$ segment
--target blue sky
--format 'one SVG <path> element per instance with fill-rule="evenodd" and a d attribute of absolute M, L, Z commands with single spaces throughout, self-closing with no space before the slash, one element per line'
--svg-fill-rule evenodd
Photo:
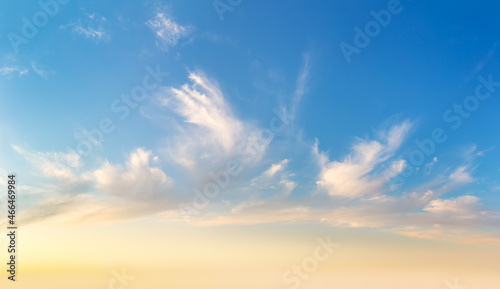
<path fill-rule="evenodd" d="M 193 188 L 201 189 L 211 181 L 210 172 L 220 172 L 234 159 L 244 167 L 196 216 L 188 216 L 188 222 L 205 225 L 283 222 L 325 222 L 334 226 L 373 227 L 408 236 L 464 242 L 500 243 L 498 229 L 500 204 L 498 111 L 500 104 L 498 86 L 485 87 L 481 80 L 499 81 L 497 2 L 444 1 L 439 3 L 416 1 L 285 1 L 245 1 L 224 13 L 222 22 L 211 1 L 120 1 L 72 1 L 59 5 L 59 10 L 30 40 L 14 49 L 8 35 L 22 35 L 23 16 L 32 21 L 35 14 L 43 9 L 34 1 L 1 3 L 0 80 L 0 169 L 20 174 L 28 197 L 27 219 L 46 209 L 48 218 L 67 214 L 72 221 L 106 210 L 105 218 L 116 220 L 158 216 L 171 221 L 185 220 L 178 206 L 192 206 Z M 387 10 L 390 3 L 399 9 L 362 50 L 348 62 L 340 47 L 342 42 L 354 46 L 355 27 L 361 28 L 374 19 L 370 11 Z M 142 85 L 149 68 L 167 74 L 123 120 L 111 104 Z M 240 147 L 266 130 L 278 111 L 294 115 L 293 121 L 257 150 L 251 160 L 244 160 Z M 394 180 L 411 164 L 411 153 L 418 148 L 415 142 L 431 138 L 434 130 L 441 128 L 447 139 L 424 158 L 416 171 L 395 184 Z M 101 120 L 110 119 L 116 128 L 86 155 L 74 151 L 83 140 L 82 131 L 97 129 Z M 464 105 L 477 105 L 455 130 L 445 113 L 475 94 L 479 85 L 481 93 L 490 93 L 491 97 Z M 62 165 L 56 159 L 69 158 L 74 166 Z"/>

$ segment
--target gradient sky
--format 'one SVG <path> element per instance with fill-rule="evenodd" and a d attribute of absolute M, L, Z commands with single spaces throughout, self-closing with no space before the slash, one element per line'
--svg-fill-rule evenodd
<path fill-rule="evenodd" d="M 14 172 L 18 175 L 21 236 L 21 288 L 79 286 L 105 288 L 114 271 L 129 267 L 137 278 L 125 288 L 287 288 L 281 274 L 313 252 L 319 238 L 330 236 L 341 246 L 336 257 L 321 265 L 313 277 L 301 283 L 301 288 L 324 288 L 325 284 L 355 288 L 367 288 L 357 277 L 362 271 L 375 289 L 391 283 L 442 289 L 444 280 L 460 276 L 469 287 L 494 288 L 492 267 L 498 266 L 500 238 L 500 135 L 497 128 L 500 105 L 500 64 L 497 50 L 500 3 L 460 1 L 244 1 L 232 7 L 224 1 L 177 0 L 151 1 L 95 1 L 71 0 L 52 11 L 46 23 L 27 36 L 23 27 L 44 9 L 36 1 L 3 1 L 0 5 L 0 184 L 5 185 L 7 173 Z M 381 11 L 396 10 L 371 36 L 359 36 Z M 390 281 L 395 270 L 437 274 L 417 284 L 408 277 Z M 215 180 L 236 163 L 239 170 L 222 185 Z M 349 46 L 357 51 L 347 56 L 341 48 Z M 218 14 L 216 7 L 232 8 Z"/>

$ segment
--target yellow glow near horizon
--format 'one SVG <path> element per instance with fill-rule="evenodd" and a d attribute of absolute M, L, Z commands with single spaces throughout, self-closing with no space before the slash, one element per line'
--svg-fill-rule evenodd
<path fill-rule="evenodd" d="M 17 287 L 22 288 L 85 288 L 108 288 L 107 282 L 114 277 L 112 272 L 124 270 L 135 278 L 126 288 L 207 288 L 248 288 L 272 285 L 281 286 L 268 288 L 290 288 L 291 284 L 283 284 L 282 274 L 296 265 L 300 266 L 305 258 L 313 256 L 314 250 L 318 245 L 317 238 L 326 238 L 329 234 L 340 246 L 327 260 L 320 262 L 310 279 L 302 281 L 302 288 L 324 288 L 319 285 L 324 279 L 333 284 L 363 284 L 354 276 L 367 276 L 379 284 L 393 284 L 391 275 L 395 274 L 408 276 L 409 280 L 419 280 L 418 276 L 428 274 L 428 282 L 455 276 L 475 276 L 469 284 L 493 277 L 500 263 L 500 253 L 492 247 L 448 244 L 433 241 L 413 239 L 385 233 L 378 233 L 368 230 L 357 230 L 325 227 L 262 225 L 235 227 L 191 227 L 187 225 L 141 221 L 137 222 L 101 226 L 69 227 L 29 226 L 20 230 L 18 284 L 15 286 L 38 284 L 37 287 Z"/>

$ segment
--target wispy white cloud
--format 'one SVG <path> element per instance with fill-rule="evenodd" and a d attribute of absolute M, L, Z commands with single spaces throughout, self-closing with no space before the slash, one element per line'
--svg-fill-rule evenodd
<path fill-rule="evenodd" d="M 290 98 L 290 104 L 282 104 L 279 108 L 280 113 L 284 115 L 289 115 L 290 122 L 295 120 L 301 103 L 305 95 L 307 94 L 311 70 L 311 59 L 312 57 L 310 52 L 307 52 L 302 55 L 302 64 L 295 82 L 295 86 Z M 283 86 L 284 77 L 279 73 L 273 69 L 268 69 L 266 73 L 271 82 L 279 84 L 280 87 Z M 272 88 L 268 88 L 266 84 L 264 84 L 262 80 L 257 80 L 256 85 L 261 90 L 265 91 L 265 93 L 276 94 L 276 90 Z M 261 67 L 260 61 L 254 61 L 252 65 L 254 70 Z"/>
<path fill-rule="evenodd" d="M 450 175 L 450 179 L 458 183 L 469 183 L 474 181 L 473 177 L 471 175 L 469 171 L 468 173 L 468 167 L 464 166 L 462 166 L 458 168 Z"/>
<path fill-rule="evenodd" d="M 99 191 L 104 192 L 117 197 L 136 200 L 149 200 L 158 201 L 162 199 L 167 199 L 172 188 L 173 182 L 160 168 L 149 165 L 156 157 L 152 155 L 152 151 L 146 151 L 142 149 L 136 149 L 130 156 L 124 167 L 117 165 L 113 165 L 107 162 L 100 168 L 91 173 L 91 178 L 95 181 L 96 187 Z"/>
<path fill-rule="evenodd" d="M 280 163 L 274 164 L 267 170 L 262 174 L 266 176 L 268 177 L 272 177 L 276 175 L 277 173 L 282 171 L 285 169 L 289 162 L 286 158 L 285 160 L 281 161 Z"/>
<path fill-rule="evenodd" d="M 80 24 L 74 25 L 73 32 L 77 33 L 97 42 L 108 39 L 110 38 L 109 34 L 101 27 L 97 28 L 85 27 Z"/>
<path fill-rule="evenodd" d="M 17 74 L 18 76 L 22 76 L 28 73 L 28 69 L 17 66 L 5 66 L 1 68 L 0 69 L 0 75 L 4 76 L 13 74 Z"/>
<path fill-rule="evenodd" d="M 42 69 L 38 67 L 36 63 L 34 62 L 32 62 L 31 65 L 34 72 L 44 79 L 47 79 L 49 74 L 49 72 Z"/>
<path fill-rule="evenodd" d="M 273 164 L 266 170 L 258 176 L 251 180 L 251 190 L 271 190 L 275 195 L 278 194 L 283 196 L 287 196 L 296 188 L 297 184 L 296 182 L 291 180 L 293 174 L 286 171 L 289 162 L 288 158 L 281 161 L 281 162 Z"/>
<path fill-rule="evenodd" d="M 177 208 L 183 198 L 172 179 L 157 163 L 159 156 L 169 161 L 168 168 L 187 168 L 187 173 L 183 187 L 193 187 L 207 179 L 208 172 L 231 159 L 239 159 L 249 151 L 253 151 L 252 170 L 245 176 L 247 181 L 236 180 L 230 185 L 231 193 L 213 201 L 213 206 L 194 218 L 194 225 L 250 224 L 276 222 L 323 222 L 332 226 L 371 227 L 411 237 L 438 239 L 442 238 L 462 242 L 474 242 L 466 236 L 480 236 L 482 242 L 500 241 L 500 236 L 493 234 L 481 234 L 481 228 L 499 229 L 499 214 L 483 208 L 480 198 L 470 195 L 456 197 L 455 193 L 464 185 L 474 181 L 471 159 L 480 155 L 474 146 L 467 155 L 472 155 L 461 167 L 453 167 L 427 183 L 400 193 L 390 192 L 388 182 L 402 172 L 408 164 L 396 156 L 413 126 L 412 121 L 405 121 L 377 132 L 375 139 L 357 139 L 346 156 L 332 161 L 328 153 L 319 150 L 317 141 L 313 148 L 316 172 L 297 177 L 289 166 L 290 161 L 286 155 L 274 162 L 260 162 L 268 150 L 268 143 L 258 148 L 249 144 L 259 138 L 262 130 L 251 122 L 238 118 L 230 104 L 230 98 L 222 92 L 217 83 L 199 71 L 189 72 L 189 82 L 180 86 L 162 88 L 155 98 L 163 117 L 168 115 L 167 136 L 156 153 L 140 148 L 133 151 L 124 160 L 117 163 L 106 162 L 95 168 L 83 172 L 80 156 L 69 153 L 44 153 L 27 151 L 17 146 L 12 146 L 40 171 L 43 176 L 53 181 L 51 185 L 40 188 L 32 187 L 26 188 L 34 192 L 53 190 L 56 194 L 48 194 L 45 199 L 26 213 L 27 219 L 36 220 L 57 216 L 77 223 L 92 220 L 121 220 L 133 217 L 155 214 L 163 214 L 173 220 L 182 220 Z M 176 45 L 181 38 L 187 36 L 189 31 L 161 13 L 146 23 L 157 35 L 158 46 L 164 49 Z M 307 91 L 311 68 L 310 54 L 305 54 L 288 111 L 296 114 L 301 101 Z M 74 27 L 81 34 L 95 40 L 102 39 L 102 35 L 91 30 Z M 32 63 L 33 70 L 42 77 L 47 73 Z M 68 184 L 81 186 L 80 190 L 66 190 Z M 437 161 L 436 156 L 427 166 L 428 172 Z M 20 73 L 21 70 L 6 69 L 5 73 Z M 96 21 L 96 15 L 91 15 L 88 21 Z M 71 165 L 60 166 L 61 159 Z M 446 197 L 450 193 L 454 193 L 454 198 Z"/>
<path fill-rule="evenodd" d="M 434 157 L 431 162 L 430 162 L 426 164 L 425 169 L 426 174 L 430 174 L 431 171 L 433 166 L 437 163 L 438 160 L 437 157 Z"/>
<path fill-rule="evenodd" d="M 478 213 L 479 205 L 479 198 L 472 196 L 463 196 L 458 198 L 448 199 L 437 199 L 430 202 L 429 205 L 424 208 L 424 210 L 435 214 L 453 214 L 456 218 L 467 217 L 472 217 Z"/>
<path fill-rule="evenodd" d="M 19 153 L 36 168 L 40 170 L 45 177 L 54 178 L 66 182 L 74 182 L 78 180 L 75 171 L 82 166 L 81 160 L 79 155 L 75 153 L 69 153 L 51 152 L 47 153 L 37 152 L 32 152 L 24 149 L 16 145 L 12 145 L 13 149 Z"/>
<path fill-rule="evenodd" d="M 202 72 L 191 72 L 189 76 L 192 84 L 186 84 L 179 88 L 166 88 L 159 97 L 160 105 L 168 108 L 179 116 L 182 121 L 176 128 L 179 133 L 168 140 L 168 149 L 170 157 L 179 163 L 187 167 L 193 168 L 203 162 L 208 162 L 212 165 L 229 157 L 238 155 L 238 151 L 245 150 L 245 147 L 237 147 L 241 144 L 245 144 L 249 139 L 257 139 L 260 130 L 238 119 L 234 114 L 223 94 L 216 83 L 210 80 Z M 256 162 L 262 156 L 264 149 L 263 147 L 254 159 Z"/>
<path fill-rule="evenodd" d="M 257 201 L 246 201 L 235 205 L 228 211 L 210 212 L 198 217 L 192 224 L 202 226 L 214 226 L 225 225 L 294 222 L 292 223 L 320 222 L 335 226 L 344 226 L 356 228 L 363 227 L 376 228 L 396 234 L 417 238 L 440 240 L 450 242 L 473 244 L 500 244 L 500 216 L 498 212 L 485 210 L 479 203 L 479 198 L 472 196 L 464 196 L 447 199 L 441 196 L 443 192 L 429 190 L 422 192 L 404 193 L 398 196 L 381 195 L 374 197 L 360 199 L 349 205 L 336 205 L 320 199 L 300 202 L 295 203 L 283 198 L 275 198 Z M 485 233 L 485 228 L 489 229 L 490 233 Z"/>
<path fill-rule="evenodd" d="M 406 165 L 404 160 L 398 159 L 395 154 L 402 144 L 412 126 L 412 122 L 405 121 L 377 134 L 380 140 L 359 140 L 352 148 L 352 152 L 341 161 L 330 161 L 326 153 L 319 152 L 317 143 L 314 148 L 314 153 L 320 166 L 318 187 L 327 191 L 327 195 L 315 194 L 311 192 L 296 200 L 290 198 L 289 194 L 279 194 L 286 182 L 290 182 L 292 191 L 297 184 L 289 179 L 292 174 L 287 172 L 288 159 L 272 164 L 251 181 L 252 186 L 246 192 L 252 192 L 250 197 L 239 202 L 222 206 L 214 206 L 213 210 L 204 213 L 191 220 L 192 225 L 213 226 L 233 224 L 246 224 L 292 222 L 296 223 L 309 222 L 321 222 L 334 226 L 363 227 L 376 228 L 396 234 L 417 238 L 427 238 L 459 243 L 490 244 L 500 244 L 500 213 L 483 208 L 478 197 L 470 195 L 448 198 L 447 194 L 454 193 L 466 184 L 474 179 L 469 164 L 453 169 L 451 174 L 446 171 L 424 184 L 417 184 L 417 189 L 396 194 L 384 187 L 389 180 L 403 171 Z M 347 198 L 348 202 L 329 199 L 333 196 Z M 272 193 L 257 194 L 261 190 L 271 189 Z M 486 228 L 493 233 L 483 233 Z M 178 219 L 169 214 L 169 218 Z"/>
<path fill-rule="evenodd" d="M 457 188 L 474 178 L 466 166 L 456 168 L 449 178 L 449 173 L 426 184 L 420 184 L 418 189 L 409 193 L 389 194 L 380 189 L 384 182 L 383 177 L 388 174 L 397 174 L 404 166 L 404 161 L 395 159 L 394 154 L 404 140 L 404 136 L 411 126 L 411 122 L 403 122 L 380 134 L 385 137 L 381 141 L 359 140 L 352 148 L 352 152 L 341 162 L 329 162 L 327 154 L 315 152 L 321 168 L 320 180 L 324 180 L 328 195 L 310 193 L 296 200 L 290 199 L 290 193 L 298 186 L 288 166 L 290 161 L 286 158 L 261 170 L 250 182 L 250 188 L 235 188 L 235 195 L 246 190 L 251 193 L 246 198 L 214 204 L 212 208 L 191 219 L 193 225 L 214 226 L 231 224 L 286 223 L 320 222 L 335 226 L 364 227 L 377 228 L 397 234 L 415 238 L 437 239 L 452 242 L 475 244 L 500 243 L 500 214 L 483 208 L 478 197 L 470 195 L 446 198 L 446 194 L 453 193 Z M 68 195 L 58 195 L 48 194 L 44 200 L 31 208 L 25 215 L 27 221 L 54 220 L 77 223 L 123 220 L 151 214 L 160 214 L 173 221 L 184 219 L 175 208 L 181 201 L 172 180 L 158 167 L 154 166 L 158 159 L 152 152 L 141 149 L 134 150 L 123 165 L 106 163 L 94 170 L 82 172 L 57 167 L 52 163 L 57 159 L 69 159 L 74 163 L 71 167 L 82 167 L 80 159 L 70 154 L 52 153 L 32 153 L 15 146 L 16 150 L 32 162 L 47 177 L 61 181 L 90 182 L 96 194 L 89 193 L 92 189 Z M 218 127 L 210 125 L 211 119 L 195 119 L 190 109 L 212 111 L 207 107 L 193 105 L 197 101 L 209 106 L 214 103 L 213 97 L 200 92 L 196 85 L 205 85 L 204 92 L 217 90 L 202 79 L 192 76 L 196 86 L 187 86 L 173 91 L 174 95 L 183 95 L 183 100 L 175 110 L 198 130 L 202 122 L 207 124 L 200 128 L 214 137 L 214 132 L 218 132 Z M 345 185 L 336 179 L 352 181 L 365 190 L 360 191 Z M 330 200 L 330 196 L 341 196 L 350 199 L 349 203 Z M 223 149 L 226 138 L 213 141 Z M 483 228 L 489 228 L 492 233 L 485 233 Z M 219 115 L 222 120 L 229 120 Z"/>
<path fill-rule="evenodd" d="M 156 35 L 157 43 L 156 41 L 157 46 L 164 50 L 168 50 L 168 48 L 177 45 L 179 39 L 188 35 L 190 29 L 177 23 L 173 20 L 171 18 L 167 17 L 165 13 L 158 13 L 155 18 L 148 21 L 146 23 L 153 31 Z"/>
<path fill-rule="evenodd" d="M 400 160 L 393 160 L 390 164 L 390 170 L 376 170 L 377 166 L 386 161 L 393 156 L 396 151 L 400 146 L 412 125 L 408 120 L 398 125 L 394 126 L 388 131 L 381 134 L 384 138 L 382 142 L 376 141 L 363 140 L 359 139 L 357 143 L 352 147 L 352 153 L 347 156 L 343 161 L 336 161 L 330 162 L 326 153 L 319 152 L 317 142 L 313 150 L 320 165 L 321 171 L 317 184 L 319 188 L 325 190 L 329 195 L 350 198 L 357 198 L 366 195 L 380 194 L 382 186 L 388 181 L 390 177 L 394 177 L 404 169 L 404 162 Z"/>
<path fill-rule="evenodd" d="M 112 39 L 110 32 L 105 29 L 103 25 L 107 20 L 105 17 L 94 14 L 90 14 L 83 20 L 78 20 L 77 22 L 64 25 L 60 26 L 59 29 L 63 29 L 70 28 L 73 33 L 84 36 L 86 38 L 94 41 L 98 43 Z"/>
<path fill-rule="evenodd" d="M 153 155 L 152 152 L 138 148 L 130 154 L 128 159 L 123 165 L 117 164 L 112 164 L 107 161 L 95 170 L 82 171 L 83 165 L 78 155 L 70 153 L 53 153 L 31 152 L 16 146 L 12 147 L 37 169 L 48 182 L 32 186 L 24 187 L 27 196 L 34 196 L 37 201 L 26 206 L 26 211 L 22 218 L 25 224 L 36 222 L 53 220 L 57 216 L 56 221 L 61 222 L 80 223 L 105 222 L 123 220 L 140 216 L 154 214 L 176 208 L 180 202 L 180 196 L 176 194 L 173 181 L 158 167 L 153 164 L 158 162 L 158 157 Z M 71 166 L 65 166 L 64 162 L 70 162 Z"/>
<path fill-rule="evenodd" d="M 311 68 L 310 61 L 311 63 L 311 57 L 310 53 L 304 53 L 303 58 L 303 66 L 298 77 L 296 81 L 296 88 L 292 99 L 291 112 L 294 115 L 296 115 L 298 107 L 303 98 L 307 91 L 307 87 L 309 80 L 309 76 Z"/>

